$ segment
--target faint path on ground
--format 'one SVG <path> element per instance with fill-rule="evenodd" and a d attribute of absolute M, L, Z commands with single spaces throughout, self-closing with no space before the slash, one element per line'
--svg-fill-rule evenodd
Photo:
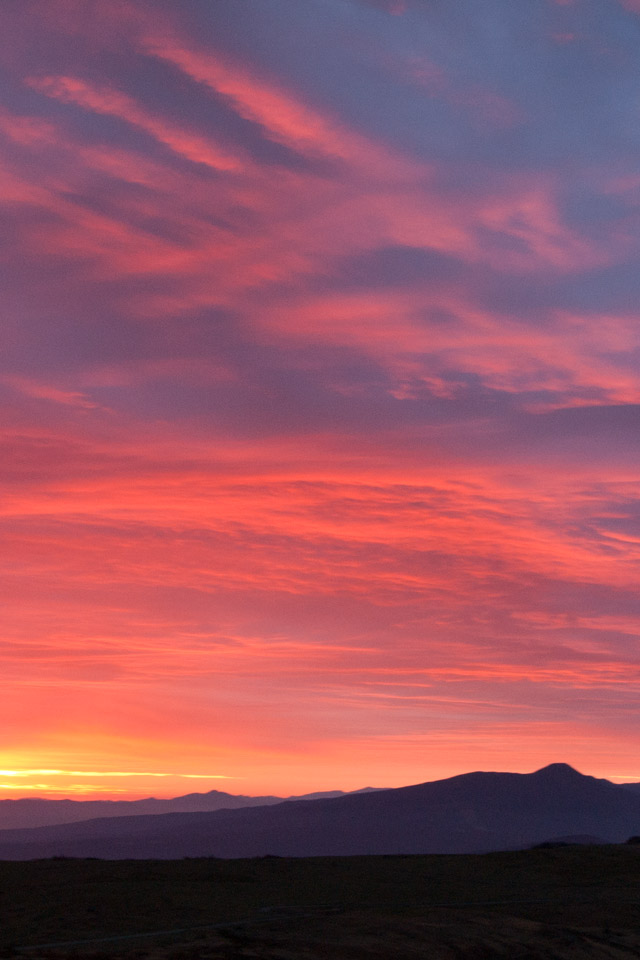
<path fill-rule="evenodd" d="M 256 917 L 185 927 L 141 932 L 137 933 L 112 935 L 104 937 L 50 942 L 33 945 L 21 945 L 14 948 L 17 953 L 23 952 L 115 942 L 138 939 L 194 933 L 199 931 L 224 930 L 232 930 L 239 927 L 273 922 L 274 919 L 288 919 L 295 920 L 320 917 L 343 911 L 344 907 L 325 907 L 306 912 L 310 908 L 284 907 L 265 908 L 262 915 Z"/>
<path fill-rule="evenodd" d="M 275 920 L 292 921 L 317 918 L 337 913 L 376 908 L 380 905 L 364 904 L 347 904 L 349 905 L 313 907 L 280 906 L 263 908 L 259 916 L 230 921 L 176 928 L 115 935 L 104 937 L 59 941 L 14 947 L 16 954 L 33 951 L 126 941 L 138 939 L 191 934 L 201 931 L 228 930 L 269 923 Z M 451 901 L 420 904 L 420 908 L 426 910 L 441 908 L 480 908 L 490 906 L 502 906 L 551 903 L 560 905 L 557 898 L 534 899 L 467 901 Z M 586 905 L 593 904 L 604 905 L 600 899 L 563 901 L 563 905 Z M 640 905 L 640 899 L 608 901 L 612 904 Z"/>

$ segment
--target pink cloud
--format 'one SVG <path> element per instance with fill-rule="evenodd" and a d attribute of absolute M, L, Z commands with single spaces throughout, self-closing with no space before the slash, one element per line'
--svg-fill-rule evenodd
<path fill-rule="evenodd" d="M 74 76 L 32 78 L 30 84 L 42 93 L 66 102 L 75 103 L 96 112 L 118 117 L 150 134 L 181 156 L 196 163 L 202 163 L 216 170 L 237 171 L 242 169 L 243 163 L 240 158 L 202 138 L 153 117 L 137 106 L 131 98 L 117 91 L 105 88 L 97 89 L 90 84 Z"/>
<path fill-rule="evenodd" d="M 617 769 L 633 749 L 631 721 L 637 709 L 637 565 L 640 554 L 633 416 L 639 397 L 633 303 L 637 175 L 626 160 L 608 167 L 591 151 L 570 170 L 535 152 L 540 123 L 550 151 L 563 135 L 550 111 L 524 117 L 503 74 L 473 60 L 478 80 L 445 73 L 431 48 L 416 62 L 372 30 L 365 70 L 349 56 L 335 62 L 354 83 L 334 92 L 342 76 L 291 80 L 303 58 L 280 68 L 271 49 L 252 57 L 259 30 L 225 45 L 223 32 L 200 35 L 177 8 L 164 18 L 147 3 L 92 4 L 38 3 L 29 25 L 10 8 L 14 41 L 0 38 L 0 46 L 17 93 L 0 113 L 5 270 L 3 367 L 0 383 L 3 669 L 9 690 L 0 707 L 6 757 L 22 756 L 31 768 L 76 770 L 98 753 L 110 771 L 119 752 L 136 771 L 152 758 L 172 774 L 207 760 L 231 776 L 250 776 L 247 791 L 409 782 L 483 765 L 543 765 L 556 752 L 596 773 Z M 443 113 L 424 149 L 401 111 L 369 111 L 356 100 L 370 77 L 421 116 L 425 104 Z M 148 94 L 161 76 L 173 101 Z M 391 31 L 409 22 L 373 17 Z M 590 221 L 592 195 L 601 221 Z"/>
<path fill-rule="evenodd" d="M 172 37 L 149 37 L 144 41 L 144 48 L 151 54 L 176 66 L 192 79 L 209 87 L 217 93 L 229 99 L 240 115 L 259 124 L 269 136 L 303 153 L 317 154 L 346 161 L 374 176 L 394 177 L 412 175 L 418 166 L 381 145 L 371 141 L 349 129 L 337 119 L 310 106 L 266 78 L 254 75 L 243 66 L 226 62 L 219 56 L 179 46 Z"/>

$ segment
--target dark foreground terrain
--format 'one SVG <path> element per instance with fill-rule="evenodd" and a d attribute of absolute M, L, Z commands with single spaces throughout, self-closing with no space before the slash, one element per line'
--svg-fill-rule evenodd
<path fill-rule="evenodd" d="M 582 846 L 479 855 L 434 855 L 290 859 L 273 857 L 248 860 L 112 861 L 60 859 L 0 863 L 0 956 L 42 958 L 164 958 L 168 960 L 213 960 L 243 958 L 294 960 L 378 958 L 511 958 L 640 958 L 640 845 Z"/>

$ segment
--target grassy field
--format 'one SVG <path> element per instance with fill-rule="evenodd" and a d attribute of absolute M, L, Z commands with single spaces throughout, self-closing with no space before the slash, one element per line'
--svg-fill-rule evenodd
<path fill-rule="evenodd" d="M 640 957 L 640 846 L 570 847 L 473 856 L 411 856 L 236 860 L 194 859 L 175 861 L 115 861 L 58 859 L 24 862 L 0 861 L 0 957 L 162 958 L 166 960 L 213 960 L 217 958 L 277 958 L 283 960 L 326 958 L 538 958 Z"/>

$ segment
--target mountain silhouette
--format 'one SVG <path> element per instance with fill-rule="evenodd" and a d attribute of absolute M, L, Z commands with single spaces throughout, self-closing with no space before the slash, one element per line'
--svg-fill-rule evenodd
<path fill-rule="evenodd" d="M 30 798 L 0 800 L 0 829 L 24 828 L 76 822 L 98 818 L 149 815 L 183 812 L 211 812 L 221 809 L 237 809 L 246 807 L 271 805 L 291 800 L 311 800 L 337 797 L 347 795 L 344 791 L 328 791 L 291 797 L 233 795 L 216 789 L 205 793 L 192 793 L 169 799 L 147 798 L 133 801 L 121 800 L 86 800 Z M 368 787 L 359 792 L 366 792 L 376 789 Z"/>
<path fill-rule="evenodd" d="M 640 782 L 627 782 L 619 784 L 619 785 L 636 793 L 640 794 Z"/>
<path fill-rule="evenodd" d="M 206 812 L 176 813 L 100 819 L 48 827 L 0 831 L 0 859 L 26 859 L 55 856 L 122 858 L 176 858 L 188 856 L 246 857 L 270 855 L 293 856 L 426 853 L 471 853 L 524 848 L 558 837 L 589 835 L 611 842 L 624 842 L 631 834 L 640 834 L 640 796 L 608 781 L 582 775 L 566 764 L 553 764 L 531 774 L 477 772 L 408 787 L 345 795 L 337 798 L 287 801 L 273 805 Z"/>

